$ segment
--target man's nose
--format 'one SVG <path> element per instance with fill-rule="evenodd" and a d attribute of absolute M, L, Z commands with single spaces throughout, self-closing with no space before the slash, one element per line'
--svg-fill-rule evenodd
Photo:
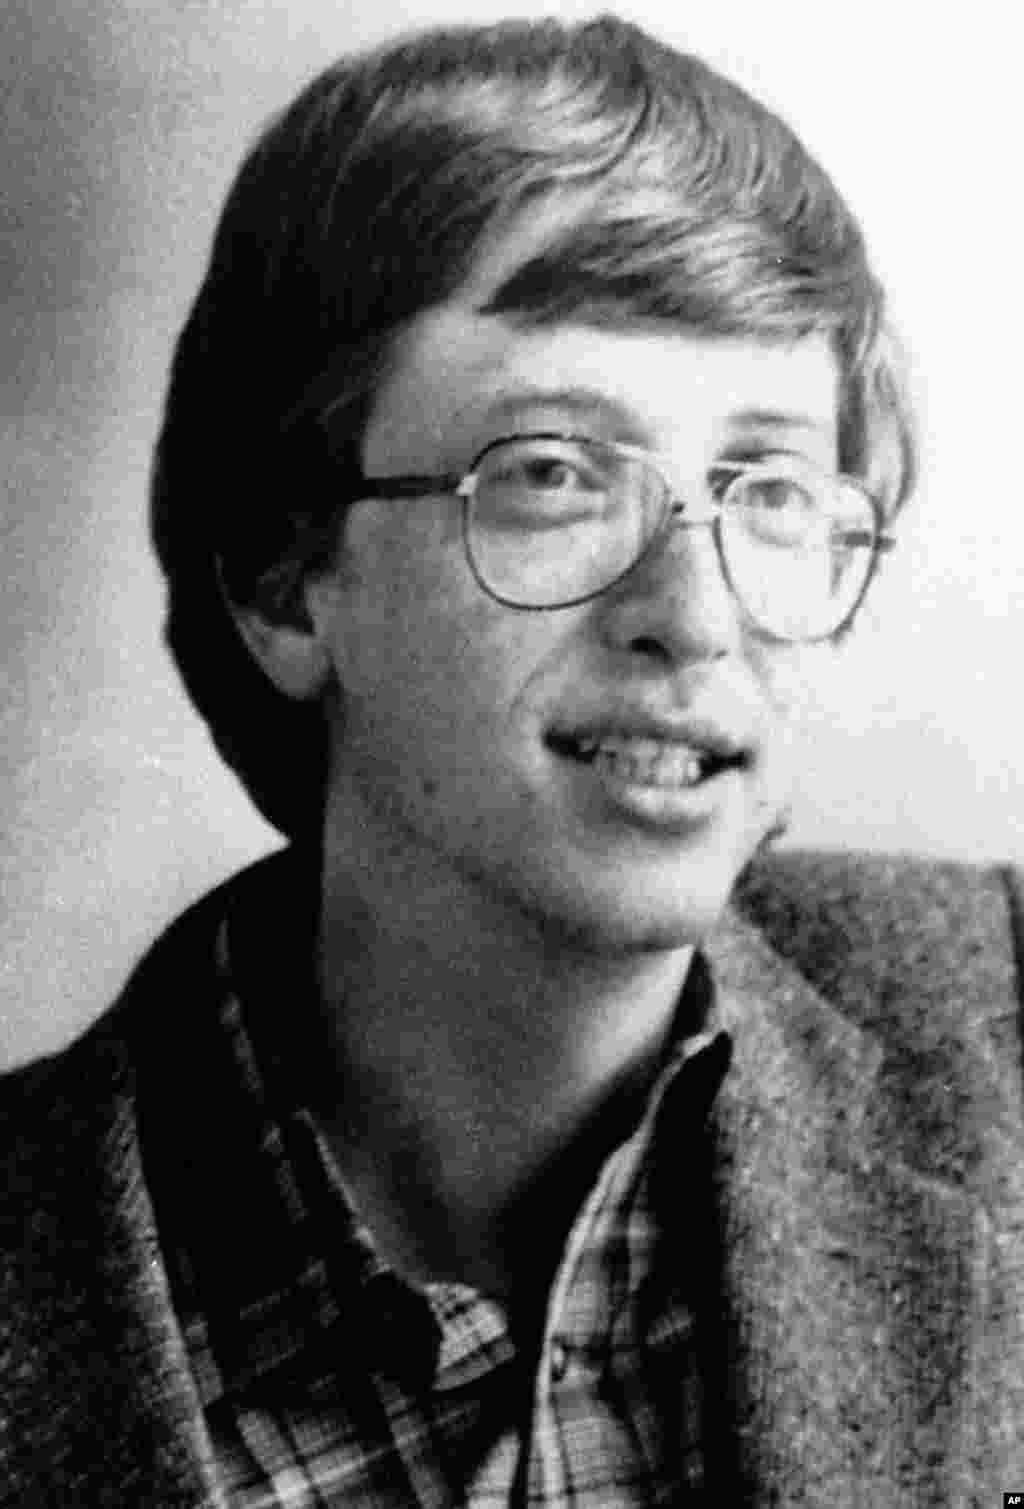
<path fill-rule="evenodd" d="M 604 634 L 612 647 L 672 663 L 719 659 L 740 649 L 743 638 L 739 606 L 726 580 L 711 525 L 703 522 L 691 526 L 677 518 L 656 545 L 605 598 Z"/>

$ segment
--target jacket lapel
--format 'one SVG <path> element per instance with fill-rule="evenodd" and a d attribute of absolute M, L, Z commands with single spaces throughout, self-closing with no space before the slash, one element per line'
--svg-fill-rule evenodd
<path fill-rule="evenodd" d="M 732 1471 L 739 1471 L 743 1503 L 824 1509 L 957 1503 L 948 1466 L 957 1457 L 955 1412 L 966 1382 L 963 1340 L 974 1246 L 972 1209 L 959 1190 L 896 1165 L 878 1133 L 876 1083 L 883 1054 L 879 1043 L 848 1021 L 742 919 L 730 917 L 707 951 L 715 975 L 723 1024 L 733 1035 L 734 1059 L 712 1114 L 725 1344 L 723 1386 L 733 1405 Z"/>

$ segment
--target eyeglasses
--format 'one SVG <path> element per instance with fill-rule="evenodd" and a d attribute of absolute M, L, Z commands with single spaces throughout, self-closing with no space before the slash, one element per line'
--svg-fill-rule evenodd
<path fill-rule="evenodd" d="M 771 640 L 810 643 L 832 637 L 852 622 L 884 552 L 893 546 L 879 501 L 856 479 L 823 471 L 803 459 L 784 455 L 757 462 L 724 462 L 709 473 L 711 499 L 701 507 L 678 498 L 655 455 L 638 447 L 563 433 L 538 433 L 499 439 L 486 446 L 464 474 L 361 479 L 357 496 L 397 499 L 448 493 L 462 498 L 464 546 L 468 563 L 482 589 L 504 605 L 521 610 L 549 610 L 576 606 L 600 595 L 627 576 L 674 527 L 709 527 L 712 533 L 724 578 L 751 626 Z"/>

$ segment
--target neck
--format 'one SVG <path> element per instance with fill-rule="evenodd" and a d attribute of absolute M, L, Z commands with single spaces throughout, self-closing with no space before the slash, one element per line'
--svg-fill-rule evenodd
<path fill-rule="evenodd" d="M 455 1278 L 507 1296 L 515 1286 L 517 1231 L 535 1248 L 538 1226 L 558 1242 L 549 1211 L 562 1210 L 569 1221 L 604 1155 L 635 1118 L 657 1067 L 690 958 L 690 950 L 608 954 L 550 929 L 423 856 L 331 852 L 325 854 L 319 953 L 320 988 L 338 1092 L 323 1114 L 337 1158 L 384 1255 L 414 1277 Z M 535 1207 L 545 1215 L 539 1223 L 527 1218 Z"/>

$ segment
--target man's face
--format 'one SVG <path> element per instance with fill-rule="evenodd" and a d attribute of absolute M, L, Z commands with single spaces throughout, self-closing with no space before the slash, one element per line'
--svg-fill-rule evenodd
<path fill-rule="evenodd" d="M 722 908 L 738 873 L 785 805 L 788 789 L 785 693 L 800 652 L 759 641 L 745 626 L 724 580 L 708 528 L 677 529 L 624 579 L 595 601 L 554 611 L 522 611 L 499 604 L 479 587 L 463 554 L 460 499 L 441 495 L 414 501 L 362 501 L 348 515 L 340 567 L 326 582 L 319 613 L 344 699 L 334 730 L 328 822 L 367 822 L 390 852 L 423 858 L 495 899 L 603 950 L 673 948 L 696 942 Z M 790 345 L 698 338 L 666 323 L 618 331 L 570 325 L 518 330 L 500 317 L 481 314 L 468 296 L 424 313 L 409 329 L 371 416 L 363 448 L 366 475 L 443 474 L 465 471 L 486 444 L 508 434 L 566 430 L 658 451 L 680 497 L 706 498 L 709 469 L 721 461 L 787 451 L 835 467 L 837 373 L 823 337 Z"/>

